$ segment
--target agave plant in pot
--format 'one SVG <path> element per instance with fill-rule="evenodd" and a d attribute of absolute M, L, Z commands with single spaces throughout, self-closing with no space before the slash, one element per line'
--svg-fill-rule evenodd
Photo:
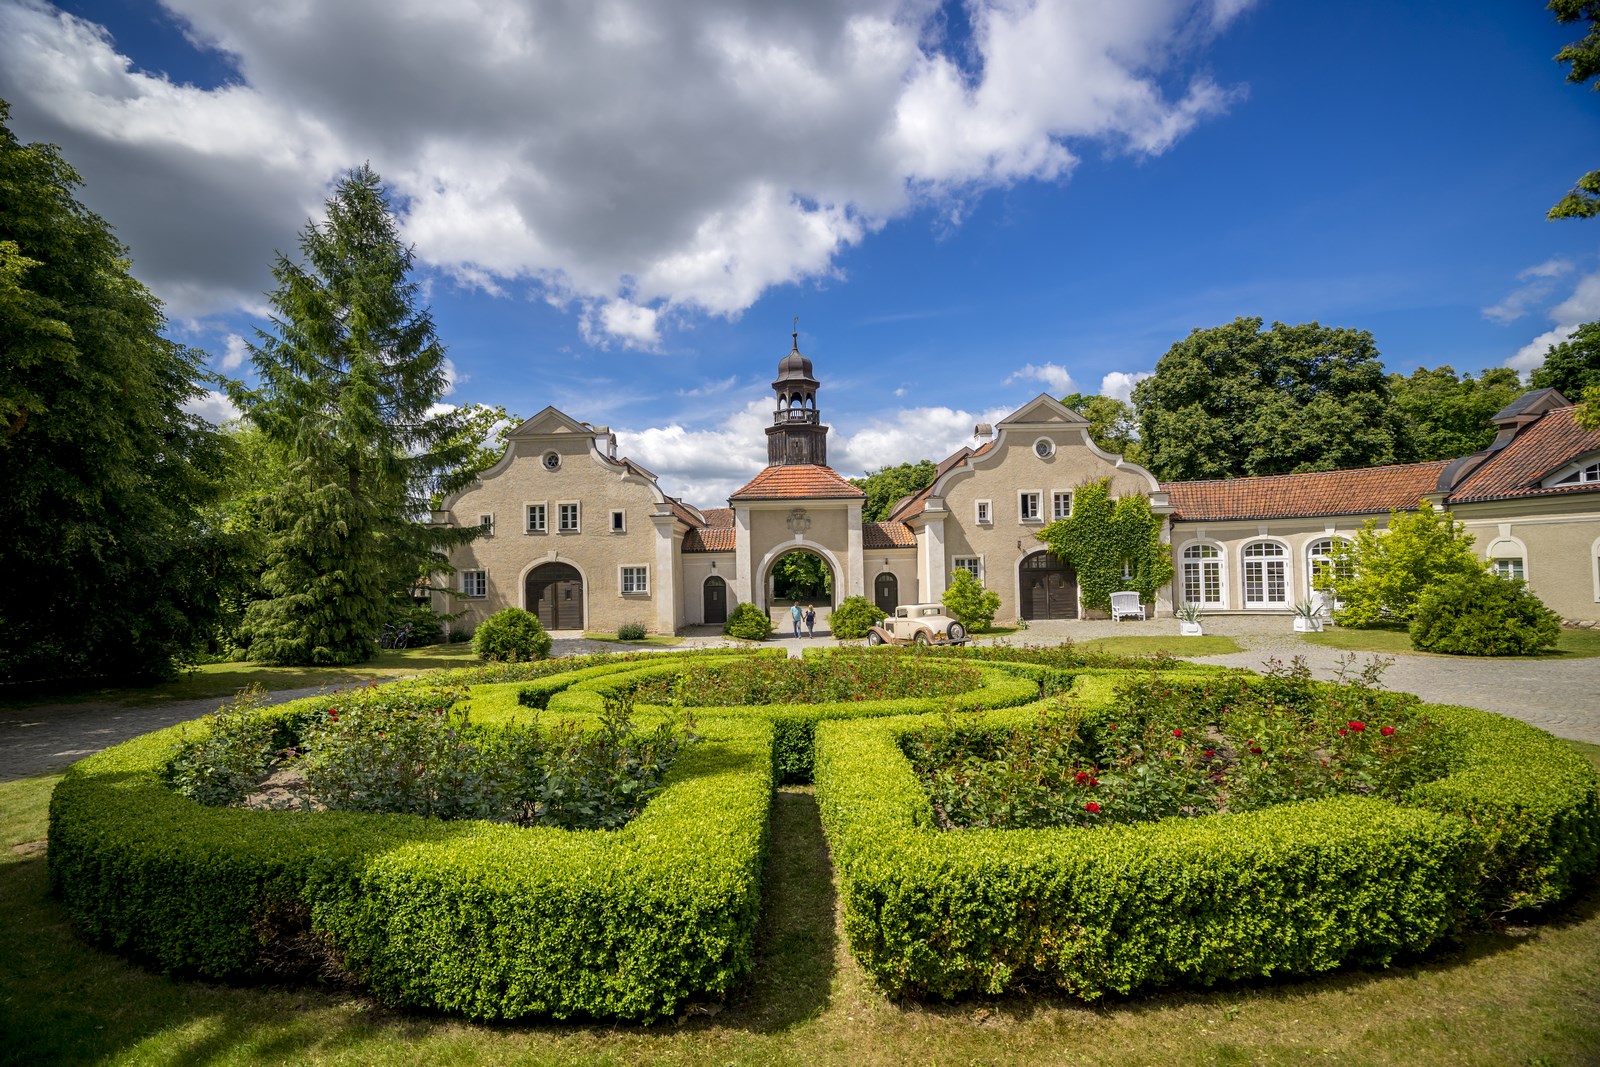
<path fill-rule="evenodd" d="M 1185 603 L 1176 610 L 1175 614 L 1179 621 L 1179 632 L 1181 636 L 1202 636 L 1203 632 L 1201 624 L 1203 613 L 1200 605 L 1192 603 Z"/>
<path fill-rule="evenodd" d="M 1293 627 L 1295 632 L 1308 633 L 1322 632 L 1324 621 L 1322 610 L 1322 605 L 1318 600 L 1308 599 L 1295 604 Z"/>

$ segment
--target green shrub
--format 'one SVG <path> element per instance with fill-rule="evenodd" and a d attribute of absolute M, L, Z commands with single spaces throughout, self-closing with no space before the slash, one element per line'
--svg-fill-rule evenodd
<path fill-rule="evenodd" d="M 644 640 L 648 632 L 644 623 L 637 621 L 631 621 L 621 625 L 616 633 L 620 641 L 639 641 Z"/>
<path fill-rule="evenodd" d="M 472 640 L 473 631 L 468 628 L 457 626 L 451 626 L 449 633 L 449 644 L 466 643 Z"/>
<path fill-rule="evenodd" d="M 179 740 L 163 772 L 163 779 L 175 791 L 208 806 L 224 806 L 238 803 L 254 789 L 278 750 L 289 742 L 272 720 L 257 714 L 266 703 L 266 691 L 258 684 L 252 684 L 203 720 L 201 736 L 191 739 L 187 727 L 179 727 Z"/>
<path fill-rule="evenodd" d="M 427 603 L 417 603 L 408 599 L 392 604 L 385 619 L 386 625 L 398 628 L 408 625 L 412 627 L 406 637 L 407 647 L 417 647 L 441 643 L 444 639 L 445 629 L 452 620 L 451 616 L 438 615 Z"/>
<path fill-rule="evenodd" d="M 1560 621 L 1520 579 L 1506 579 L 1484 569 L 1456 575 L 1423 591 L 1410 630 L 1413 647 L 1420 650 L 1461 655 L 1502 656 L 1531 654 L 1555 645 L 1560 635 Z"/>
<path fill-rule="evenodd" d="M 756 641 L 765 640 L 773 632 L 773 625 L 768 614 L 756 607 L 752 602 L 746 601 L 737 605 L 723 625 L 724 634 L 738 639 Z"/>
<path fill-rule="evenodd" d="M 618 831 L 574 831 L 335 812 L 260 811 L 203 807 L 167 788 L 159 778 L 177 731 L 153 733 L 88 758 L 69 770 L 52 797 L 50 879 L 78 930 L 97 943 L 137 955 L 162 969 L 224 980 L 277 972 L 297 962 L 359 982 L 389 1004 L 495 1019 L 540 1015 L 648 1019 L 671 1014 L 688 998 L 718 998 L 739 984 L 750 967 L 759 903 L 771 777 L 771 727 L 749 720 L 707 723 L 703 742 L 681 754 L 649 807 Z M 285 705 L 262 714 L 296 726 L 312 713 Z M 326 955 L 305 957 L 311 945 Z"/>
<path fill-rule="evenodd" d="M 506 608 L 490 616 L 478 625 L 472 637 L 473 650 L 482 660 L 514 662 L 544 659 L 548 655 L 552 640 L 533 613 L 517 608 Z"/>
<path fill-rule="evenodd" d="M 1425 500 L 1415 514 L 1391 511 L 1386 528 L 1380 528 L 1376 519 L 1369 519 L 1357 533 L 1353 543 L 1336 547 L 1332 566 L 1320 571 L 1315 584 L 1319 589 L 1330 590 L 1342 605 L 1333 614 L 1339 625 L 1361 627 L 1393 620 L 1408 621 L 1414 618 L 1422 591 L 1453 576 L 1482 572 L 1485 568 L 1472 552 L 1473 537 L 1447 512 L 1439 512 Z"/>
<path fill-rule="evenodd" d="M 991 624 L 1000 604 L 1000 598 L 997 592 L 986 589 L 971 572 L 962 568 L 957 568 L 948 587 L 942 597 L 942 603 L 948 612 L 966 626 L 971 631 L 982 629 Z"/>
<path fill-rule="evenodd" d="M 843 600 L 831 613 L 829 621 L 830 630 L 835 637 L 844 640 L 855 640 L 865 638 L 871 628 L 886 617 L 885 613 L 864 596 L 852 596 Z"/>

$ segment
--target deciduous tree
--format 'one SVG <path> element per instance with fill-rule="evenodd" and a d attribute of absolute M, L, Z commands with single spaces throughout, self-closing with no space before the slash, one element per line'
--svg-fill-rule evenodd
<path fill-rule="evenodd" d="M 1077 393 L 1062 398 L 1062 403 L 1089 420 L 1089 434 L 1094 443 L 1104 451 L 1122 456 L 1132 463 L 1144 464 L 1146 457 L 1144 445 L 1139 438 L 1138 419 L 1131 405 L 1114 397 Z"/>
<path fill-rule="evenodd" d="M 1195 331 L 1172 347 L 1158 363 L 1154 375 L 1136 386 L 1133 396 L 1150 469 L 1162 480 L 1184 480 L 1328 470 L 1384 464 L 1402 457 L 1403 437 L 1379 354 L 1368 331 L 1277 323 L 1263 332 L 1261 318 L 1240 318 L 1229 324 Z"/>
<path fill-rule="evenodd" d="M 412 252 L 402 244 L 379 177 L 365 166 L 339 181 L 321 223 L 308 223 L 300 240 L 303 264 L 278 256 L 271 331 L 262 331 L 251 356 L 261 384 L 237 397 L 248 418 L 288 456 L 288 476 L 261 509 L 266 535 L 265 599 L 251 604 L 244 626 L 252 657 L 276 663 L 345 664 L 369 659 L 390 600 L 406 597 L 419 578 L 444 568 L 437 551 L 476 537 L 477 529 L 440 530 L 425 523 L 431 493 L 453 489 L 455 478 L 468 478 L 474 442 L 464 431 L 466 412 L 437 406 L 445 388 L 445 351 L 411 278 Z"/>
<path fill-rule="evenodd" d="M 849 480 L 868 494 L 863 509 L 863 521 L 883 521 L 896 502 L 905 496 L 917 492 L 931 484 L 936 474 L 936 464 L 928 459 L 904 464 L 882 468 L 858 479 Z"/>
<path fill-rule="evenodd" d="M 1566 80 L 1581 85 L 1593 81 L 1592 88 L 1600 92 L 1600 0 L 1549 0 L 1548 9 L 1554 13 L 1558 23 L 1566 24 L 1587 22 L 1589 27 L 1586 36 L 1562 49 L 1555 58 L 1558 62 L 1571 64 Z M 1600 170 L 1587 173 L 1578 180 L 1574 188 L 1551 208 L 1547 216 L 1552 219 L 1573 218 L 1591 218 L 1600 212 Z"/>
<path fill-rule="evenodd" d="M 1394 374 L 1388 375 L 1394 406 L 1403 419 L 1407 443 L 1405 460 L 1422 461 L 1465 456 L 1489 446 L 1496 432 L 1490 420 L 1494 414 L 1512 402 L 1524 390 L 1516 371 L 1505 367 L 1487 369 L 1476 379 L 1469 373 L 1458 376 L 1450 365 L 1432 369 L 1420 368 L 1408 376 Z"/>
<path fill-rule="evenodd" d="M 1586 389 L 1600 385 L 1600 322 L 1591 322 L 1579 326 L 1567 340 L 1550 346 L 1543 364 L 1532 373 L 1531 382 L 1535 388 L 1556 388 L 1571 401 L 1581 400 Z"/>
<path fill-rule="evenodd" d="M 1457 576 L 1486 570 L 1470 549 L 1475 540 L 1448 512 L 1440 512 L 1425 501 L 1415 514 L 1391 513 L 1386 527 L 1380 527 L 1376 519 L 1366 521 L 1352 544 L 1335 548 L 1334 565 L 1320 572 L 1319 587 L 1331 590 L 1343 606 L 1334 612 L 1339 625 L 1362 627 L 1389 621 L 1406 622 L 1414 618 L 1423 590 Z"/>
<path fill-rule="evenodd" d="M 6 575 L 0 601 L 0 679 L 112 678 L 134 680 L 168 675 L 202 642 L 217 612 L 206 568 L 218 549 L 202 514 L 214 491 L 221 455 L 215 431 L 183 406 L 201 394 L 202 354 L 167 339 L 161 303 L 130 274 L 125 250 L 106 223 L 75 200 L 79 177 L 54 146 L 20 143 L 7 127 L 8 107 L 0 101 L 0 524 L 0 569 Z"/>

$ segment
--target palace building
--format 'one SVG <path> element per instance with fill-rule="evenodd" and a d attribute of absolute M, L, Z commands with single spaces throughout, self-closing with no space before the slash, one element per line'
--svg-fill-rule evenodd
<path fill-rule="evenodd" d="M 1152 606 L 1159 615 L 1182 603 L 1198 603 L 1209 613 L 1288 613 L 1311 594 L 1312 573 L 1367 520 L 1431 503 L 1454 514 L 1476 538 L 1475 549 L 1501 573 L 1521 577 L 1564 620 L 1594 626 L 1600 619 L 1600 434 L 1578 427 L 1573 405 L 1553 389 L 1529 392 L 1494 417 L 1498 435 L 1488 450 L 1457 459 L 1353 470 L 1162 484 L 1147 470 L 1095 446 L 1084 418 L 1047 395 L 1036 396 L 943 461 L 931 486 L 898 502 L 884 522 L 863 522 L 864 493 L 829 467 L 818 379 L 796 341 L 778 367 L 767 466 L 720 507 L 701 509 L 663 493 L 654 474 L 618 453 L 615 435 L 549 406 L 510 433 L 507 452 L 474 483 L 444 501 L 435 523 L 482 526 L 484 535 L 452 553 L 454 595 L 435 593 L 436 610 L 466 613 L 467 626 L 509 605 L 535 612 L 548 629 L 607 632 L 634 621 L 659 634 L 723 622 L 737 603 L 776 606 L 775 568 L 790 553 L 808 553 L 825 566 L 833 601 L 864 594 L 883 607 L 939 600 L 957 568 L 971 571 L 1002 598 L 997 619 L 1073 619 L 1084 615 L 1074 571 L 1048 553 L 1035 534 L 1052 520 L 1072 514 L 1074 487 L 1105 477 L 1113 495 L 1148 495 L 1172 551 L 1176 578 Z"/>

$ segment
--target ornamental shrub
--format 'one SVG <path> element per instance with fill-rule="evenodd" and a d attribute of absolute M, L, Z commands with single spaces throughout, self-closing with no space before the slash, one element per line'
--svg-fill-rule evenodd
<path fill-rule="evenodd" d="M 1470 549 L 1475 539 L 1447 512 L 1439 512 L 1425 501 L 1415 515 L 1391 511 L 1386 530 L 1379 527 L 1376 519 L 1369 519 L 1357 533 L 1353 544 L 1335 547 L 1333 565 L 1323 570 L 1315 583 L 1319 589 L 1330 590 L 1342 606 L 1334 612 L 1335 621 L 1344 626 L 1363 627 L 1390 620 L 1408 621 L 1414 617 L 1423 590 L 1455 576 L 1485 571 Z"/>
<path fill-rule="evenodd" d="M 279 748 L 287 742 L 271 720 L 257 714 L 266 703 L 266 691 L 257 683 L 249 686 L 206 718 L 201 736 L 189 738 L 187 728 L 180 728 L 180 738 L 162 776 L 173 790 L 207 806 L 224 806 L 238 803 L 257 785 Z"/>
<path fill-rule="evenodd" d="M 473 651 L 483 660 L 506 661 L 513 662 L 543 659 L 548 655 L 552 641 L 534 614 L 522 609 L 511 607 L 497 612 L 479 624 L 472 638 Z"/>
<path fill-rule="evenodd" d="M 1418 601 L 1416 616 L 1409 627 L 1413 646 L 1424 651 L 1464 655 L 1489 656 L 1527 655 L 1555 645 L 1560 635 L 1559 618 L 1519 579 L 1503 578 L 1485 569 L 1460 574 L 1425 589 Z"/>
<path fill-rule="evenodd" d="M 965 625 L 969 632 L 985 628 L 991 624 L 1000 604 L 1000 598 L 997 592 L 986 589 L 971 572 L 963 568 L 957 568 L 948 587 L 940 600 L 948 613 Z"/>
<path fill-rule="evenodd" d="M 643 641 L 647 635 L 647 630 L 645 624 L 639 621 L 630 621 L 621 625 L 616 633 L 620 641 Z"/>
<path fill-rule="evenodd" d="M 864 638 L 874 625 L 885 619 L 887 614 L 864 596 L 854 596 L 844 599 L 833 611 L 828 621 L 834 637 L 845 640 L 854 640 Z"/>
<path fill-rule="evenodd" d="M 765 640 L 772 633 L 773 625 L 769 615 L 751 602 L 747 601 L 737 605 L 724 624 L 723 631 L 726 635 L 739 639 L 756 641 Z"/>

